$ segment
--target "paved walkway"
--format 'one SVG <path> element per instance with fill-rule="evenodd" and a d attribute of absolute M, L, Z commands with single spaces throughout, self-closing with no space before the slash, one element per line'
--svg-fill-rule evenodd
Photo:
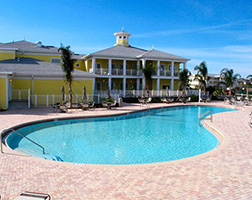
<path fill-rule="evenodd" d="M 52 195 L 53 199 L 120 199 L 199 199 L 248 199 L 252 199 L 252 129 L 248 126 L 249 114 L 252 110 L 252 107 L 248 107 L 237 112 L 231 112 L 216 114 L 212 124 L 209 120 L 205 121 L 206 125 L 219 130 L 224 136 L 224 140 L 220 146 L 212 151 L 202 155 L 182 160 L 162 163 L 145 165 L 121 166 L 78 165 L 67 163 L 56 162 L 35 158 L 10 154 L 11 152 L 5 148 L 5 153 L 0 155 L 0 194 L 3 199 L 13 199 L 23 190 L 42 192 Z M 17 124 L 40 119 L 70 116 L 86 116 L 110 114 L 128 112 L 140 109 L 139 105 L 133 105 L 109 111 L 102 109 L 98 109 L 95 111 L 89 111 L 66 114 L 58 113 L 54 113 L 49 109 L 37 109 L 10 111 L 0 113 L 0 129 L 4 129 Z M 152 104 L 151 107 L 166 106 L 165 104 Z M 212 105 L 224 105 L 221 103 L 215 103 Z"/>

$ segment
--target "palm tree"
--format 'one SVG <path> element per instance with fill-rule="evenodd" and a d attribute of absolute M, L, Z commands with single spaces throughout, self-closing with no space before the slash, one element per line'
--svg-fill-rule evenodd
<path fill-rule="evenodd" d="M 228 88 L 229 86 L 229 95 L 233 94 L 232 93 L 232 88 L 234 84 L 235 81 L 241 77 L 241 75 L 239 74 L 234 74 L 234 73 L 233 69 L 232 69 L 225 68 L 221 70 L 220 74 L 223 79 L 224 77 L 224 81 L 227 86 Z"/>
<path fill-rule="evenodd" d="M 146 65 L 145 68 L 142 68 L 142 71 L 144 75 L 146 83 L 145 84 L 145 88 L 147 92 L 149 98 L 149 88 L 152 82 L 152 77 L 155 73 L 156 71 L 156 67 L 154 67 L 152 63 L 150 63 Z"/>
<path fill-rule="evenodd" d="M 58 50 L 60 53 L 61 51 L 61 62 L 62 70 L 64 71 L 65 75 L 65 81 L 68 82 L 69 86 L 69 97 L 70 107 L 72 107 L 72 86 L 73 78 L 72 73 L 74 70 L 74 64 L 76 61 L 76 59 L 73 59 L 72 56 L 73 53 L 70 50 L 70 46 L 66 46 L 66 47 L 61 44 L 61 46 Z"/>
<path fill-rule="evenodd" d="M 251 81 L 252 81 L 252 73 L 250 76 L 249 74 L 246 78 Z"/>
<path fill-rule="evenodd" d="M 189 84 L 189 78 L 191 74 L 189 70 L 187 69 L 183 69 L 183 70 L 179 72 L 179 82 L 180 88 L 182 91 L 183 102 L 185 102 L 186 90 L 186 88 Z"/>
<path fill-rule="evenodd" d="M 195 76 L 195 80 L 198 80 L 200 85 L 200 88 L 203 89 L 204 93 L 205 96 L 206 94 L 206 89 L 207 81 L 209 81 L 208 71 L 207 66 L 205 61 L 203 61 L 203 63 L 202 61 L 198 67 L 198 65 L 194 67 L 194 70 L 198 71 L 197 72 L 197 74 Z"/>

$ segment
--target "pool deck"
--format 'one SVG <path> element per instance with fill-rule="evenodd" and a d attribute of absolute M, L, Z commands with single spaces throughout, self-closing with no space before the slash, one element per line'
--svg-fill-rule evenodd
<path fill-rule="evenodd" d="M 238 199 L 252 199 L 252 128 L 248 126 L 249 118 L 249 114 L 252 110 L 252 106 L 248 106 L 236 112 L 231 112 L 221 113 L 214 115 L 212 123 L 209 119 L 204 121 L 207 127 L 210 127 L 223 134 L 224 138 L 219 147 L 207 153 L 186 159 L 168 162 L 143 165 L 120 166 L 88 165 L 78 165 L 71 163 L 65 163 L 57 162 L 31 157 L 19 155 L 5 147 L 4 154 L 0 154 L 0 194 L 3 200 L 12 199 L 16 197 L 23 191 L 33 191 L 47 193 L 51 195 L 53 200 L 57 199 L 61 200 L 70 199 L 92 199 L 96 200 L 101 199 L 172 199 L 210 199 L 225 199 L 229 200 Z M 64 117 L 110 115 L 136 111 L 145 108 L 135 104 L 134 104 L 111 110 L 101 109 L 97 109 L 94 111 L 89 111 L 66 113 L 53 113 L 51 108 L 41 108 L 21 110 L 11 110 L 4 112 L 0 112 L 0 131 L 19 124 L 36 120 Z M 206 104 L 202 103 L 200 105 L 225 106 L 223 102 L 214 102 Z M 165 106 L 179 105 L 181 104 L 151 104 L 151 108 Z M 189 103 L 185 105 L 195 105 L 195 103 Z"/>

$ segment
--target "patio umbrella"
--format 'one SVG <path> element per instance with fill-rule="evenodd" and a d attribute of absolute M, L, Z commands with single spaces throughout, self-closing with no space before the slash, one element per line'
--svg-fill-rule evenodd
<path fill-rule="evenodd" d="M 62 102 L 65 102 L 65 90 L 63 85 L 61 89 L 62 91 Z"/>
<path fill-rule="evenodd" d="M 82 101 L 85 102 L 83 101 L 87 100 L 86 89 L 85 85 L 83 88 L 83 92 Z"/>

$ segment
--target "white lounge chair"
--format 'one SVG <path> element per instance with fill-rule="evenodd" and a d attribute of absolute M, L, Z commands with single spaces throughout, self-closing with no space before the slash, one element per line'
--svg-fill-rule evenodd
<path fill-rule="evenodd" d="M 21 193 L 19 196 L 14 199 L 15 200 L 51 200 L 51 196 L 47 194 L 41 193 L 30 192 L 24 191 L 26 192 Z"/>

